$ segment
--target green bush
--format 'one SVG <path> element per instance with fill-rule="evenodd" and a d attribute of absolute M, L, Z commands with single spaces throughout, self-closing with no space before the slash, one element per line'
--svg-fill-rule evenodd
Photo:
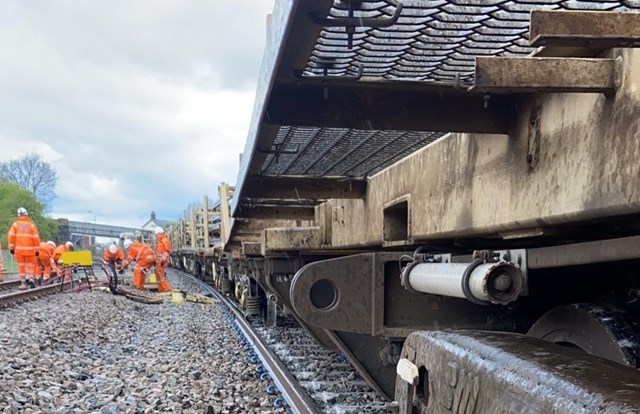
<path fill-rule="evenodd" d="M 58 230 L 58 224 L 56 220 L 47 217 L 43 215 L 44 205 L 36 200 L 32 192 L 20 188 L 16 185 L 12 183 L 0 183 L 0 242 L 4 250 L 8 249 L 7 242 L 8 244 L 7 236 L 11 225 L 17 218 L 17 209 L 22 206 L 28 210 L 30 220 L 37 226 L 40 237 L 42 241 L 53 240 L 57 234 Z"/>

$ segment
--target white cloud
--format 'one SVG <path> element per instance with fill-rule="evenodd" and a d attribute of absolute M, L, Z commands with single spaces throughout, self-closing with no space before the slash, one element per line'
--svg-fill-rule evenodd
<path fill-rule="evenodd" d="M 0 22 L 0 161 L 33 152 L 38 153 L 56 168 L 59 178 L 52 215 L 106 223 L 142 225 L 152 209 L 162 218 L 177 218 L 188 203 L 201 199 L 202 194 L 215 195 L 219 181 L 233 182 L 237 176 L 238 156 L 243 147 L 250 120 L 255 87 L 264 46 L 266 14 L 272 9 L 273 0 L 238 0 L 228 3 L 205 0 L 151 0 L 96 2 L 55 0 L 27 2 L 4 1 Z"/>

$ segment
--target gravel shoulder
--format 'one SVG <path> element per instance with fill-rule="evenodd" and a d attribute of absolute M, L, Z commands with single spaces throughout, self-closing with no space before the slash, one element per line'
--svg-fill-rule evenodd
<path fill-rule="evenodd" d="M 0 311 L 0 413 L 149 413 L 160 412 L 203 413 L 210 406 L 209 413 L 266 413 L 282 411 L 271 409 L 275 397 L 266 395 L 253 365 L 248 363 L 239 339 L 216 305 L 186 303 L 178 305 L 167 302 L 157 305 L 140 304 L 108 292 L 84 292 L 51 296 Z"/>

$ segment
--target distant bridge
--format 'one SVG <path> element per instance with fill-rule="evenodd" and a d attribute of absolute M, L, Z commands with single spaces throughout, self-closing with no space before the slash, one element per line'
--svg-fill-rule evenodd
<path fill-rule="evenodd" d="M 109 225 L 86 222 L 70 221 L 63 219 L 58 219 L 59 225 L 59 232 L 61 237 L 69 240 L 71 235 L 82 235 L 115 238 L 119 238 L 121 234 L 125 233 L 130 235 L 135 234 L 141 234 L 145 240 L 151 239 L 153 235 L 153 231 L 136 228 Z"/>

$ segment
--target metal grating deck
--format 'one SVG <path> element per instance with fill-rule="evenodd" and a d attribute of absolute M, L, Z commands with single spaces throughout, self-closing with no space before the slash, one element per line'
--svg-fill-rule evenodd
<path fill-rule="evenodd" d="M 245 191 L 243 182 L 266 177 L 291 177 L 358 177 L 369 177 L 445 135 L 432 130 L 486 133 L 505 133 L 498 112 L 510 104 L 498 95 L 491 97 L 467 90 L 474 82 L 475 58 L 481 56 L 501 56 L 528 55 L 535 50 L 528 45 L 530 14 L 533 10 L 588 10 L 640 12 L 640 0 L 399 0 L 277 0 L 262 73 L 250 132 L 242 162 L 234 208 L 244 205 L 310 205 L 327 198 L 323 189 L 305 200 L 282 195 L 282 188 Z M 490 97 L 495 113 L 484 116 L 466 116 L 475 106 L 477 99 L 486 103 Z M 371 27 L 370 22 L 392 19 L 394 15 L 398 18 L 385 27 Z M 465 124 L 464 128 L 456 129 L 456 124 Z M 433 127 L 428 123 L 438 123 L 439 127 Z"/>
<path fill-rule="evenodd" d="M 363 177 L 371 175 L 442 136 L 441 133 L 408 132 L 404 131 L 385 131 L 375 130 L 369 131 L 333 128 L 281 127 L 274 143 L 274 147 L 282 151 L 297 151 L 296 154 L 283 153 L 268 155 L 263 168 L 263 174 L 272 175 L 346 176 L 355 177 Z"/>
<path fill-rule="evenodd" d="M 349 47 L 349 35 L 344 27 L 328 27 L 322 30 L 302 76 L 311 79 L 315 76 L 354 76 L 361 65 L 363 77 L 369 80 L 381 79 L 441 83 L 459 82 L 462 87 L 473 84 L 474 60 L 476 56 L 526 55 L 534 50 L 528 46 L 528 31 L 530 11 L 536 9 L 600 10 L 619 11 L 640 9 L 640 0 L 613 1 L 537 0 L 506 1 L 502 0 L 404 0 L 402 12 L 396 24 L 386 28 L 372 28 L 356 27 L 352 36 L 352 48 Z M 323 128 L 320 124 L 317 128 L 285 126 L 280 128 L 271 150 L 289 152 L 269 155 L 262 166 L 261 174 L 272 175 L 345 176 L 364 177 L 372 175 L 402 158 L 441 137 L 441 133 Z M 380 1 L 352 1 L 357 6 L 353 16 L 364 18 L 390 18 L 397 7 L 393 0 Z M 335 0 L 329 18 L 348 18 L 349 1 Z"/>
<path fill-rule="evenodd" d="M 324 70 L 323 61 L 334 62 L 327 74 L 334 76 L 354 76 L 358 71 L 358 65 L 363 66 L 363 76 L 378 78 L 452 83 L 457 75 L 462 85 L 470 85 L 473 80 L 474 58 L 480 56 L 524 55 L 534 51 L 528 45 L 528 31 L 530 12 L 534 10 L 589 10 L 622 11 L 640 9 L 640 0 L 611 1 L 543 0 L 518 0 L 514 1 L 496 0 L 406 0 L 401 2 L 403 6 L 402 12 L 396 24 L 387 28 L 374 28 L 356 27 L 353 36 L 353 48 L 348 47 L 348 35 L 344 27 L 325 28 L 317 42 L 304 72 L 306 76 L 322 75 Z M 354 13 L 361 18 L 388 18 L 393 15 L 396 8 L 394 1 L 364 1 Z M 348 17 L 348 1 L 336 0 L 329 15 L 334 18 Z"/>

